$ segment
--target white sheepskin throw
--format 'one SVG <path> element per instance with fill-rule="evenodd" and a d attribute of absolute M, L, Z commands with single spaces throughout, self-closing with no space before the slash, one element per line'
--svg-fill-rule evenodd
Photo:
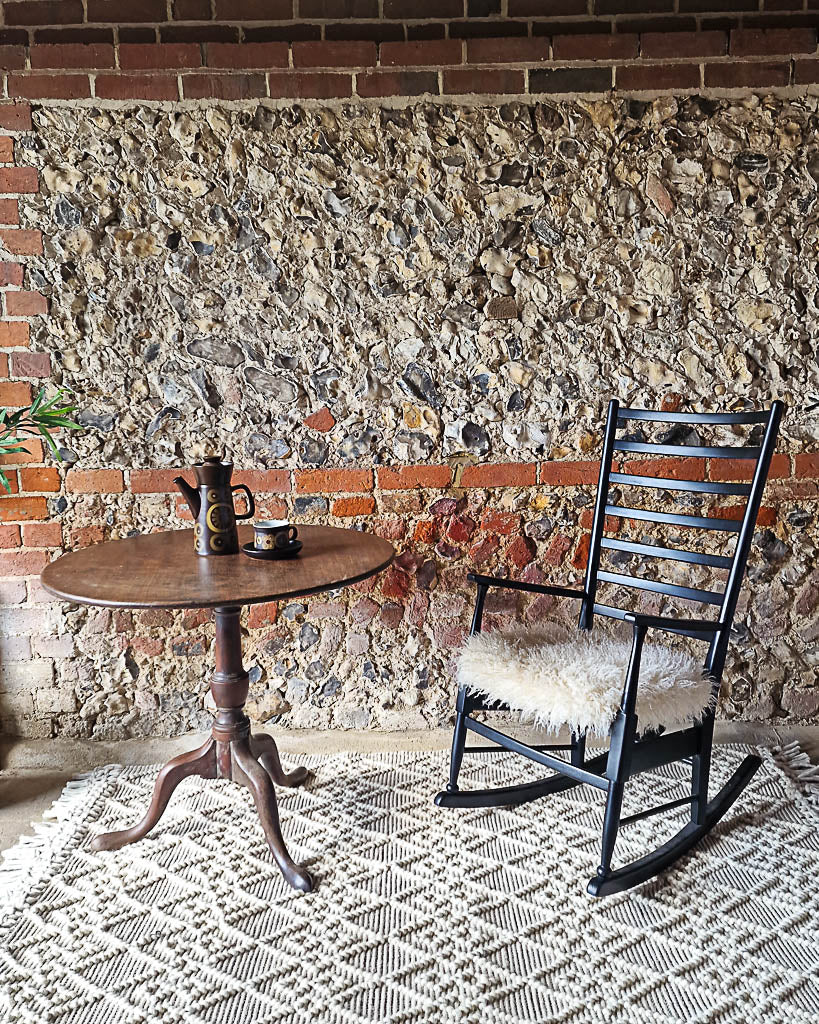
<path fill-rule="evenodd" d="M 567 725 L 574 730 L 606 737 L 619 707 L 631 650 L 631 641 L 591 632 L 579 632 L 567 640 L 554 641 L 554 636 L 542 630 L 481 633 L 469 637 L 458 661 L 458 683 L 503 703 L 521 714 L 522 720 L 555 731 Z M 699 661 L 685 651 L 647 641 L 643 646 L 637 703 L 638 727 L 641 732 L 660 726 L 673 727 L 697 718 L 711 701 L 711 682 Z"/>

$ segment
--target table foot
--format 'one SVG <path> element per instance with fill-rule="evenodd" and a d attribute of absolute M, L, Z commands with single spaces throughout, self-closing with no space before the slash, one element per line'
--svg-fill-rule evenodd
<path fill-rule="evenodd" d="M 157 777 L 150 806 L 142 820 L 129 829 L 102 834 L 96 837 L 91 844 L 91 849 L 97 851 L 118 849 L 142 838 L 156 825 L 165 809 L 176 786 L 187 776 L 196 775 L 211 779 L 217 777 L 216 743 L 211 737 L 204 745 L 196 750 L 179 755 L 164 766 Z"/>
<path fill-rule="evenodd" d="M 304 868 L 293 861 L 286 848 L 281 830 L 273 781 L 265 766 L 254 755 L 251 737 L 232 741 L 231 748 L 234 780 L 243 784 L 250 790 L 270 849 L 285 879 L 291 886 L 304 892 L 313 891 L 313 882 L 311 876 Z M 279 773 L 281 768 L 276 751 L 276 760 Z M 271 737 L 264 737 L 272 742 Z"/>
<path fill-rule="evenodd" d="M 308 784 L 314 777 L 313 773 L 305 767 L 299 767 L 287 773 L 282 767 L 277 746 L 273 738 L 265 733 L 251 735 L 250 739 L 251 749 L 255 758 L 259 761 L 275 784 L 284 787 L 292 788 Z"/>

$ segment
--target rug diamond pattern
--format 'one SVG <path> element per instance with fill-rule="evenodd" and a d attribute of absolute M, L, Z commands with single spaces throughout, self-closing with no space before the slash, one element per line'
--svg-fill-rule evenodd
<path fill-rule="evenodd" d="M 455 812 L 434 808 L 431 798 L 445 776 L 446 756 L 435 752 L 301 759 L 318 773 L 309 790 L 279 791 L 283 826 L 293 858 L 308 863 L 319 887 L 308 897 L 288 889 L 269 855 L 249 794 L 226 781 L 185 780 L 153 835 L 120 851 L 93 853 L 87 846 L 95 834 L 132 823 L 150 798 L 155 768 L 100 769 L 88 783 L 88 801 L 65 826 L 66 840 L 21 903 L 7 912 L 0 954 L 0 1020 L 5 1024 L 404 1024 L 601 1024 L 815 1024 L 819 1000 L 819 847 L 814 811 L 771 758 L 713 836 L 663 880 L 596 902 L 583 889 L 595 866 L 602 810 L 600 795 L 582 788 L 517 808 Z M 514 755 L 467 760 L 464 786 L 506 785 L 533 775 Z M 644 774 L 629 784 L 630 809 L 673 798 L 686 768 Z M 631 859 L 663 839 L 656 819 L 625 828 L 617 856 Z M 715 787 L 727 778 L 743 752 L 732 748 L 716 757 Z"/>

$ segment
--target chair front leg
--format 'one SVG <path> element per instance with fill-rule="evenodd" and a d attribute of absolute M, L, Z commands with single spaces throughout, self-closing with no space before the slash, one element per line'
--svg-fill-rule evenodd
<path fill-rule="evenodd" d="M 466 737 L 466 719 L 471 709 L 467 693 L 464 687 L 459 687 L 456 708 L 456 718 L 453 735 L 451 751 L 449 781 L 447 787 L 448 793 L 454 793 L 458 791 L 458 778 L 462 762 Z M 483 609 L 488 587 L 478 583 L 476 599 L 470 631 L 470 636 L 481 632 Z"/>
<path fill-rule="evenodd" d="M 456 718 L 453 734 L 451 749 L 449 779 L 446 791 L 453 793 L 458 791 L 458 779 L 463 757 L 467 730 L 466 725 L 466 714 L 464 708 L 464 690 L 462 686 L 459 690 Z"/>
<path fill-rule="evenodd" d="M 708 794 L 714 726 L 714 708 L 710 708 L 703 714 L 699 727 L 699 737 L 697 753 L 692 757 L 691 792 L 692 797 L 691 810 L 691 822 L 700 826 L 705 821 L 708 804 Z"/>
<path fill-rule="evenodd" d="M 619 829 L 625 785 L 630 773 L 632 754 L 637 732 L 636 700 L 642 648 L 646 632 L 645 627 L 635 625 L 631 655 L 621 705 L 610 733 L 610 745 L 606 771 L 606 776 L 609 780 L 604 818 L 601 848 L 601 860 L 596 873 L 599 879 L 605 878 L 611 870 L 611 863 Z"/>
<path fill-rule="evenodd" d="M 576 733 L 572 731 L 571 738 L 570 763 L 577 767 L 584 767 L 586 748 L 586 732 Z"/>

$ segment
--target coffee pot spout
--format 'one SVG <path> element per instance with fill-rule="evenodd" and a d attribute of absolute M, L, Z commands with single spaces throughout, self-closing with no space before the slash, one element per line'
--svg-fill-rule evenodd
<path fill-rule="evenodd" d="M 189 506 L 194 520 L 198 517 L 201 506 L 201 500 L 199 492 L 190 485 L 183 477 L 179 476 L 173 482 L 182 494 Z"/>

